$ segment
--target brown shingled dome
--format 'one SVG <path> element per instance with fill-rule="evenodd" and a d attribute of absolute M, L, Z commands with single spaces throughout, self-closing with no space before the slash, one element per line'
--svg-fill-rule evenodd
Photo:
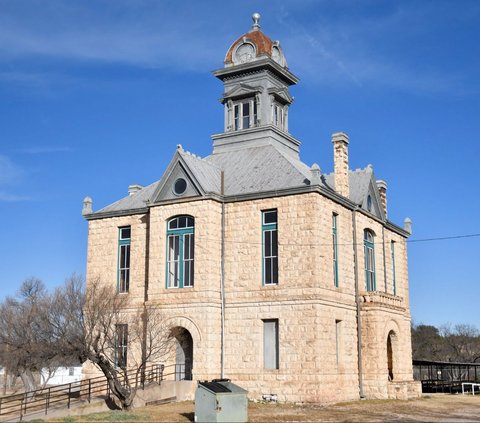
<path fill-rule="evenodd" d="M 237 47 L 246 42 L 252 43 L 255 47 L 255 52 L 257 57 L 265 54 L 271 57 L 272 53 L 273 41 L 267 36 L 262 32 L 258 30 L 253 30 L 238 38 L 231 46 L 228 51 L 226 55 L 224 63 L 227 64 L 233 64 L 233 55 L 236 51 Z"/>
<path fill-rule="evenodd" d="M 257 12 L 252 17 L 254 24 L 251 31 L 241 36 L 232 44 L 228 50 L 224 61 L 225 67 L 228 67 L 258 60 L 264 57 L 268 57 L 272 59 L 277 63 L 283 67 L 287 67 L 286 60 L 278 41 L 273 41 L 261 31 L 259 23 L 260 16 Z"/>

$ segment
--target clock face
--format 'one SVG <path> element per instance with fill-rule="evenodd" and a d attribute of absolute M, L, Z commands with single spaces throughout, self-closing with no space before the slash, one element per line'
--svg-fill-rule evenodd
<path fill-rule="evenodd" d="M 240 46 L 237 50 L 235 54 L 236 62 L 239 63 L 246 63 L 252 61 L 255 55 L 255 51 L 253 46 L 251 44 L 245 43 Z"/>

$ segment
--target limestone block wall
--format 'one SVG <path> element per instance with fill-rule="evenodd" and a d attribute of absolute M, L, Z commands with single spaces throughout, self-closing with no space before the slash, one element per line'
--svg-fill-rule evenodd
<path fill-rule="evenodd" d="M 276 393 L 280 400 L 297 401 L 334 401 L 358 398 L 358 379 L 354 274 L 351 212 L 319 195 L 308 194 L 227 204 L 226 219 L 225 283 L 226 287 L 225 344 L 225 375 L 248 389 L 251 396 L 258 398 L 267 393 Z M 262 210 L 278 209 L 279 280 L 277 285 L 264 286 L 262 282 Z M 263 332 L 265 319 L 279 319 L 279 369 L 264 369 Z M 334 287 L 332 224 L 332 213 L 337 213 L 339 288 Z"/>
<path fill-rule="evenodd" d="M 225 203 L 225 250 L 224 263 L 225 301 L 224 375 L 248 389 L 252 398 L 267 393 L 276 393 L 282 401 L 338 401 L 359 398 L 353 228 L 351 211 L 317 193 L 308 193 L 274 198 Z M 160 309 L 171 327 L 186 328 L 193 338 L 193 379 L 213 379 L 221 376 L 221 242 L 222 204 L 212 200 L 195 200 L 152 207 L 148 214 L 92 220 L 89 224 L 87 277 L 89 281 L 98 278 L 116 287 L 118 259 L 118 227 L 130 225 L 132 229 L 130 291 L 127 295 L 140 307 L 147 293 L 147 303 Z M 377 291 L 388 293 L 362 305 L 362 345 L 365 394 L 370 397 L 386 397 L 393 392 L 388 380 L 386 341 L 389 331 L 394 330 L 394 383 L 407 382 L 412 380 L 406 245 L 402 237 L 383 227 L 382 223 L 362 213 L 356 213 L 359 289 L 365 295 L 365 261 L 363 243 L 364 228 L 370 228 L 375 234 L 375 266 Z M 170 218 L 186 214 L 195 218 L 195 287 L 178 289 L 166 288 L 167 223 Z M 279 279 L 276 285 L 264 286 L 262 271 L 262 210 L 278 209 Z M 279 319 L 279 369 L 265 369 L 263 344 L 265 319 Z M 338 288 L 334 284 L 332 218 L 334 212 L 337 216 Z M 391 240 L 395 241 L 395 265 L 396 297 L 393 296 L 393 265 L 391 251 Z M 173 354 L 163 360 L 166 365 L 176 364 Z M 85 374 L 94 374 L 86 365 Z"/>
<path fill-rule="evenodd" d="M 116 289 L 118 281 L 119 228 L 125 226 L 131 226 L 131 236 L 130 279 L 128 297 L 135 303 L 143 302 L 146 282 L 146 258 L 148 250 L 147 241 L 148 215 L 142 214 L 94 220 L 89 221 L 88 230 L 87 275 L 87 289 L 90 282 L 97 281 L 110 285 Z"/>
<path fill-rule="evenodd" d="M 261 398 L 263 394 L 277 394 L 280 401 L 309 402 L 325 402 L 358 399 L 358 384 L 355 311 L 351 309 L 337 309 L 333 306 L 311 302 L 292 301 L 291 303 L 283 302 L 231 306 L 227 309 L 225 375 L 249 391 L 249 398 Z M 264 332 L 263 319 L 278 319 L 279 339 L 279 356 L 278 369 L 264 369 Z M 336 324 L 341 324 L 340 335 L 337 348 Z"/>
<path fill-rule="evenodd" d="M 374 308 L 362 311 L 362 325 L 363 333 L 362 344 L 364 379 L 364 391 L 367 398 L 388 398 L 389 392 L 388 385 L 392 383 L 407 382 L 413 382 L 410 328 L 410 319 L 402 313 L 372 307 Z M 388 335 L 391 334 L 393 374 L 393 379 L 389 381 L 387 346 Z"/>
<path fill-rule="evenodd" d="M 221 296 L 220 292 L 221 252 L 221 205 L 215 201 L 203 200 L 157 206 L 150 209 L 150 227 L 148 269 L 148 302 L 162 308 L 171 326 L 182 327 L 189 331 L 193 339 L 193 379 L 208 379 L 220 377 L 221 329 Z M 195 218 L 195 259 L 194 286 L 190 288 L 166 288 L 167 221 L 177 215 L 189 215 Z M 165 364 L 174 364 L 174 357 Z"/>

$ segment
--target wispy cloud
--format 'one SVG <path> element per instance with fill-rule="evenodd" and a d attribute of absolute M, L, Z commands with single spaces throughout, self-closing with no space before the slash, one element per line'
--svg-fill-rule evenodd
<path fill-rule="evenodd" d="M 31 197 L 23 196 L 12 194 L 6 192 L 0 191 L 0 202 L 19 202 L 30 201 L 34 200 Z"/>
<path fill-rule="evenodd" d="M 14 186 L 20 183 L 24 176 L 24 172 L 19 166 L 12 162 L 10 158 L 4 155 L 0 155 L 0 187 L 4 187 L 0 192 L 0 202 L 8 202 L 29 201 L 32 199 L 23 195 L 13 194 L 7 191 L 6 192 L 7 187 Z"/>
<path fill-rule="evenodd" d="M 384 85 L 406 90 L 418 90 L 427 92 L 470 93 L 478 92 L 480 88 L 470 75 L 478 75 L 478 69 L 474 67 L 467 72 L 461 61 L 452 60 L 449 70 L 440 62 L 443 58 L 437 44 L 448 40 L 443 27 L 451 24 L 450 31 L 480 15 L 480 8 L 470 1 L 468 12 L 448 2 L 382 2 L 374 8 L 365 3 L 355 1 L 335 2 L 322 2 L 311 0 L 284 0 L 281 6 L 262 4 L 271 26 L 262 27 L 267 34 L 275 34 L 282 42 L 293 71 L 299 74 L 305 82 L 317 84 L 336 84 L 363 88 L 367 85 Z M 25 1 L 11 2 L 0 14 L 0 63 L 15 63 L 34 58 L 49 58 L 54 60 L 70 60 L 98 64 L 111 63 L 148 68 L 171 68 L 182 71 L 204 71 L 218 65 L 232 39 L 232 24 L 240 15 L 249 17 L 245 10 L 251 4 L 232 4 L 225 2 L 197 2 L 185 0 L 180 7 L 176 1 L 155 2 L 140 0 L 133 1 L 97 2 L 95 9 L 87 2 L 78 1 L 60 2 L 30 0 L 28 8 Z M 8 69 L 0 73 L 0 79 L 33 84 L 49 75 Z M 273 16 L 277 17 L 276 25 L 271 25 Z M 243 29 L 248 30 L 249 26 L 246 21 Z"/>
<path fill-rule="evenodd" d="M 43 154 L 50 154 L 59 153 L 72 152 L 73 150 L 72 148 L 64 146 L 39 146 L 35 147 L 24 148 L 20 149 L 14 151 L 17 153 L 28 154 L 36 155 Z"/>
<path fill-rule="evenodd" d="M 324 85 L 333 84 L 359 87 L 386 86 L 408 91 L 432 93 L 465 94 L 477 94 L 480 89 L 476 75 L 475 67 L 468 69 L 452 61 L 446 64 L 438 44 L 446 34 L 443 27 L 447 18 L 454 12 L 439 14 L 437 5 L 422 4 L 413 8 L 404 3 L 391 3 L 387 9 L 377 13 L 367 14 L 358 12 L 341 14 L 337 19 L 330 19 L 327 12 L 319 18 L 315 25 L 305 25 L 305 13 L 301 14 L 293 10 L 280 9 L 277 15 L 277 21 L 286 33 L 284 44 L 289 62 L 295 64 L 295 70 L 311 83 Z M 456 17 L 456 26 L 472 20 L 472 16 L 460 12 Z M 474 11 L 479 16 L 480 7 Z M 301 23 L 297 20 L 297 16 L 301 16 Z"/>
<path fill-rule="evenodd" d="M 10 185 L 16 183 L 23 176 L 23 172 L 20 167 L 16 165 L 6 156 L 0 154 L 0 185 Z"/>

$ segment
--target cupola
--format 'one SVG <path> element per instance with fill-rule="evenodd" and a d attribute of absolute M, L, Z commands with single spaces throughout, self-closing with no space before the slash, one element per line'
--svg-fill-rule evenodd
<path fill-rule="evenodd" d="M 300 143 L 289 134 L 289 107 L 294 102 L 288 87 L 298 82 L 298 78 L 289 71 L 285 57 L 279 41 L 274 41 L 260 30 L 260 14 L 254 13 L 252 17 L 253 25 L 250 31 L 237 38 L 231 45 L 226 54 L 223 68 L 214 71 L 214 75 L 223 82 L 224 91 L 220 101 L 224 107 L 224 133 L 213 135 L 214 145 L 214 153 L 219 152 L 231 147 L 240 148 L 267 143 L 274 144 L 285 151 L 298 157 Z"/>
<path fill-rule="evenodd" d="M 238 38 L 230 47 L 226 54 L 224 62 L 226 68 L 259 60 L 265 57 L 268 57 L 281 66 L 287 69 L 287 63 L 279 41 L 273 41 L 260 30 L 260 14 L 254 13 L 252 17 L 254 22 L 251 31 Z"/>

